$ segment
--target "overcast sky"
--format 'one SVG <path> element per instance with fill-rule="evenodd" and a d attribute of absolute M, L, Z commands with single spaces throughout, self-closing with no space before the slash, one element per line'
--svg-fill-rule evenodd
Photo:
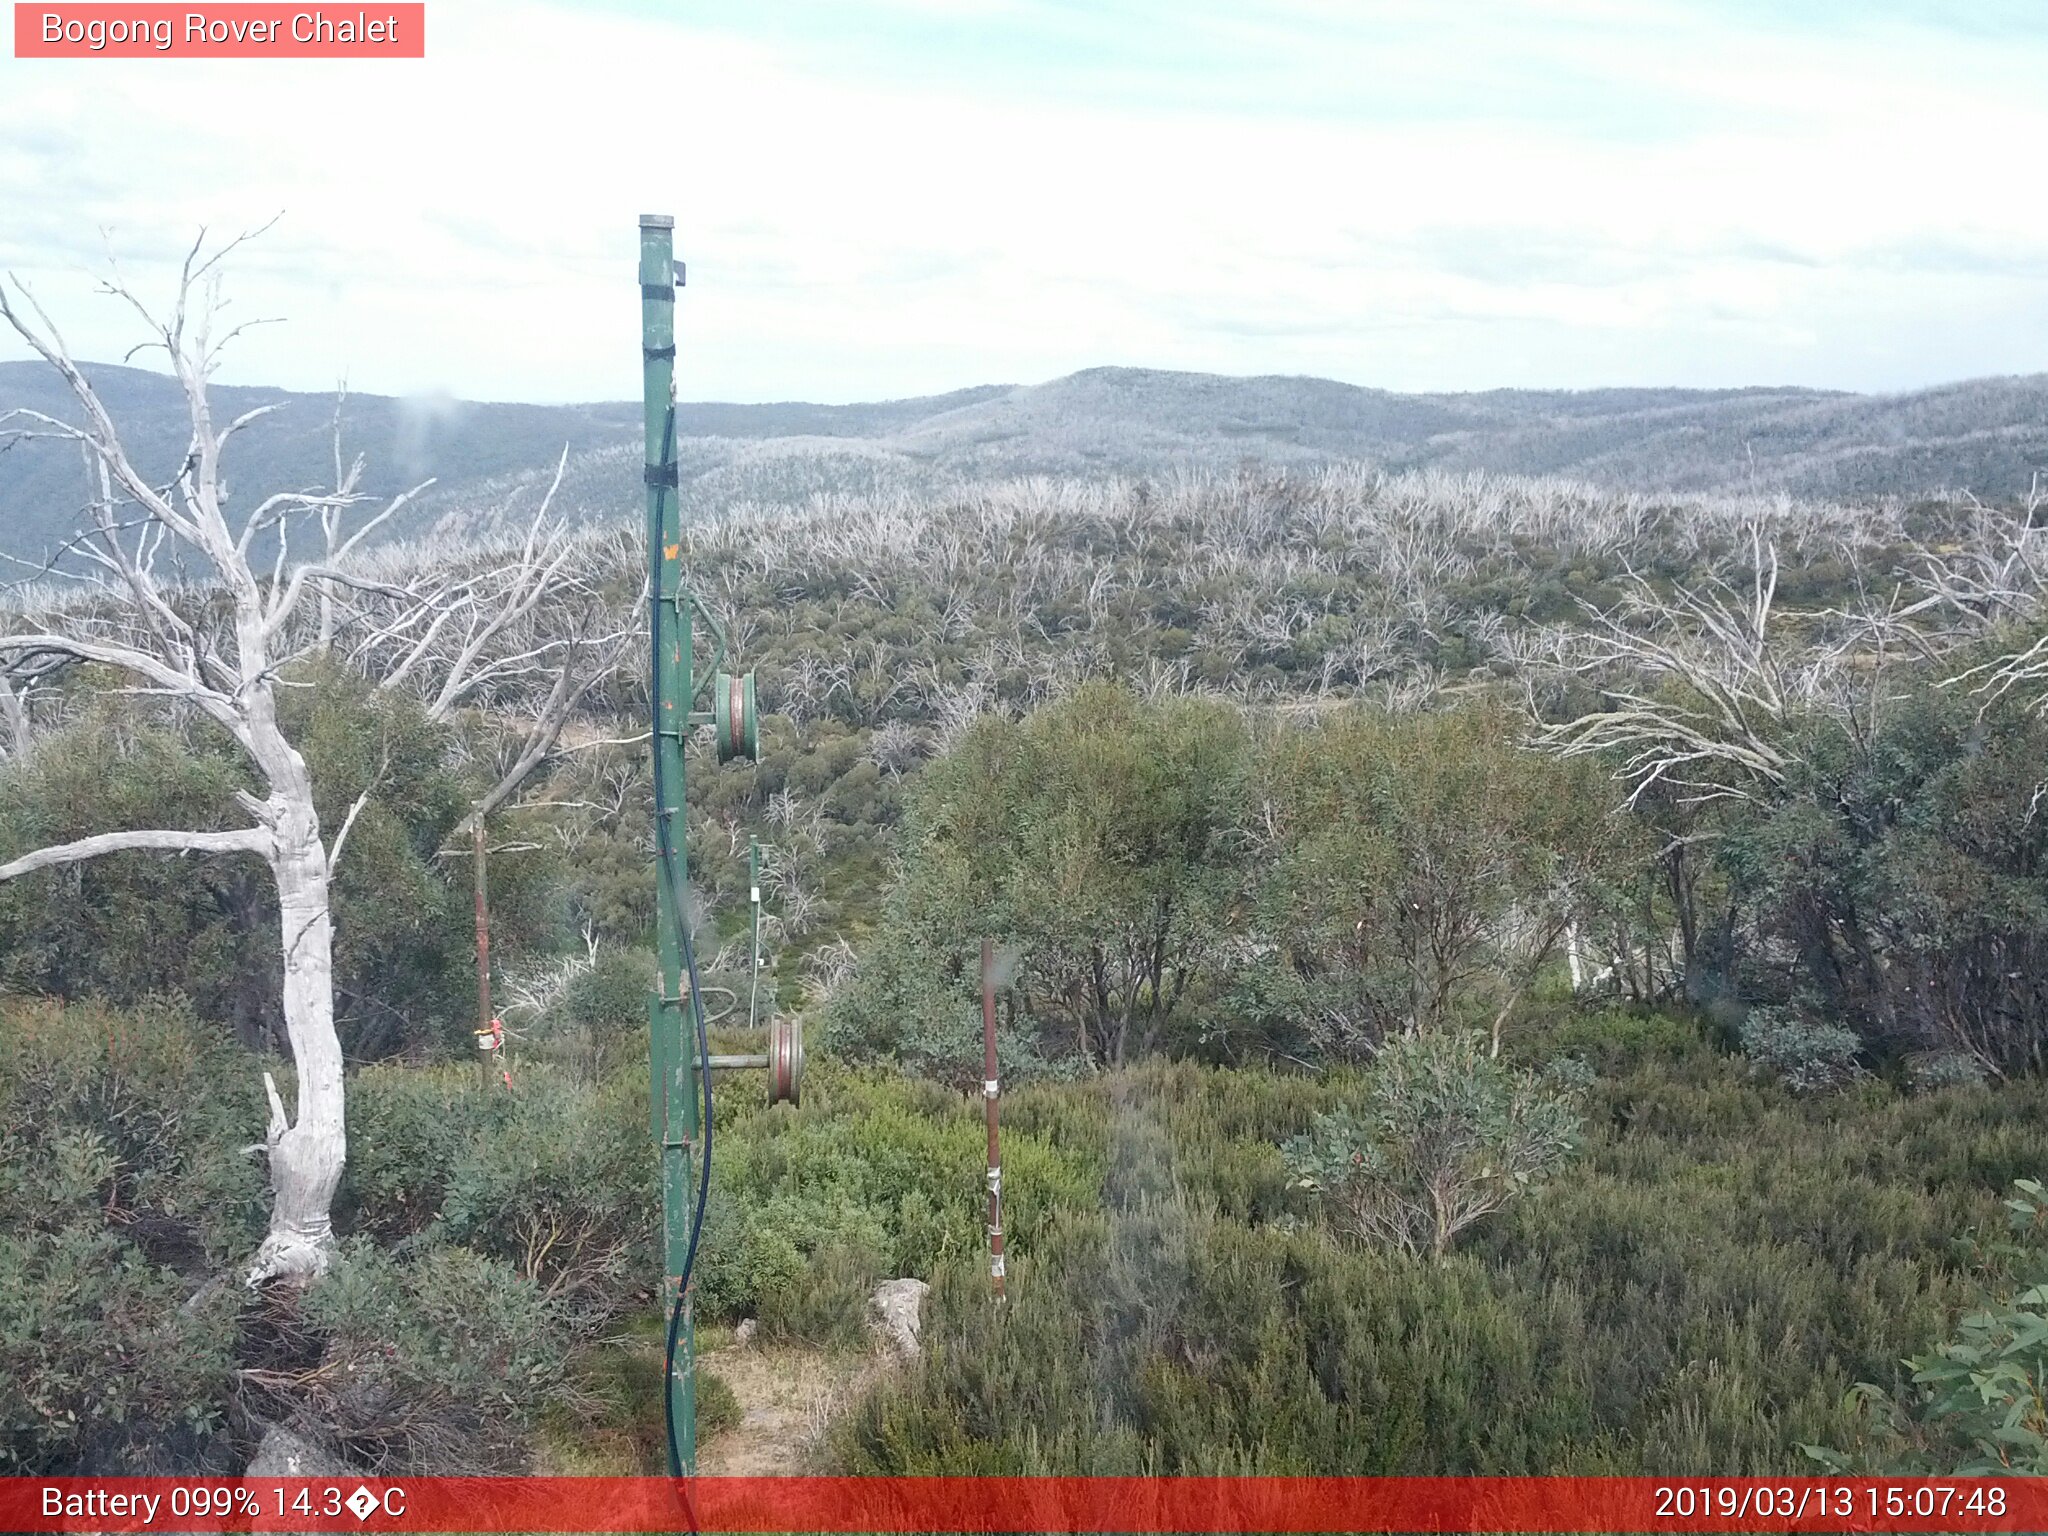
<path fill-rule="evenodd" d="M 1879 391 L 2048 367 L 2048 4 L 2013 3 L 1367 0 L 700 0 L 630 3 L 430 0 L 425 61 L 0 60 L 0 263 L 29 281 L 83 356 L 117 359 L 138 337 L 127 315 L 91 290 L 109 245 L 138 287 L 162 293 L 168 256 L 196 233 L 283 220 L 230 267 L 231 314 L 287 318 L 238 342 L 223 377 L 242 382 L 538 401 L 629 398 L 637 393 L 636 214 L 671 211 L 691 277 L 681 313 L 683 392 L 692 399 L 853 401 L 1048 378 L 1097 364 L 1326 376 L 1396 390 L 1785 383 Z"/>

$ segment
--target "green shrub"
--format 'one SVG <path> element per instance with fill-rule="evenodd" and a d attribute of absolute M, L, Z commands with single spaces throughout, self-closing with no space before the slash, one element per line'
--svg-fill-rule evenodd
<path fill-rule="evenodd" d="M 0 1002 L 0 1381 L 0 1470 L 20 1474 L 225 1470 L 232 1457 L 224 1432 L 234 1379 L 235 1293 L 205 1284 L 214 1268 L 247 1256 L 262 1232 L 263 1191 L 260 1167 L 239 1149 L 260 1133 L 263 1111 L 253 1063 L 183 1005 L 153 1000 L 130 1009 Z"/>
<path fill-rule="evenodd" d="M 560 1311 L 538 1287 L 503 1263 L 456 1245 L 428 1245 L 400 1258 L 355 1240 L 321 1283 L 305 1293 L 305 1318 L 325 1341 L 320 1368 L 297 1384 L 299 1402 L 310 1407 L 351 1457 L 372 1470 L 444 1474 L 514 1472 L 526 1469 L 528 1431 L 544 1408 L 556 1404 L 566 1385 L 571 1336 Z"/>
<path fill-rule="evenodd" d="M 615 947 L 600 950 L 591 968 L 579 973 L 569 982 L 562 1008 L 569 1022 L 608 1043 L 629 1036 L 643 1038 L 647 1028 L 649 996 L 655 972 L 651 955 L 644 951 Z"/>
<path fill-rule="evenodd" d="M 1275 1145 L 1362 1092 L 1362 1082 L 1155 1064 L 1073 1085 L 1036 1085 L 1006 1104 L 1006 1125 L 1078 1154 L 1100 1172 L 1099 1194 L 1054 1207 L 1011 1268 L 1008 1308 L 995 1313 L 978 1253 L 942 1266 L 926 1306 L 925 1353 L 834 1423 L 829 1450 L 836 1470 L 858 1473 L 1777 1474 L 1800 1470 L 1800 1444 L 1848 1444 L 1860 1421 L 1845 1401 L 1853 1382 L 1898 1383 L 1897 1362 L 1939 1331 L 1972 1291 L 1954 1256 L 1959 1238 L 1998 1211 L 1996 1191 L 2038 1164 L 2048 1085 L 2022 1082 L 1971 1095 L 1903 1096 L 1872 1079 L 1845 1093 L 1800 1099 L 1759 1081 L 1684 1024 L 1639 1030 L 1640 1051 L 1582 1092 L 1583 1142 L 1572 1176 L 1474 1226 L 1443 1260 L 1342 1243 L 1293 1219 L 1266 1191 L 1286 1178 Z"/>
<path fill-rule="evenodd" d="M 1938 1476 L 2048 1475 L 2048 1192 L 2038 1180 L 2015 1180 L 2016 1195 L 2005 1203 L 2014 1239 L 1975 1248 L 1980 1289 L 1956 1323 L 1955 1335 L 1904 1363 L 1913 1371 L 1911 1386 L 1892 1390 L 1865 1382 L 1855 1394 L 1870 1424 L 1854 1455 L 1817 1445 L 1804 1448 L 1811 1457 L 1839 1473 L 1864 1467 L 1883 1472 Z"/>
<path fill-rule="evenodd" d="M 979 1055 L 965 1026 L 978 1016 L 978 934 L 1003 934 L 1014 946 L 1005 1010 L 1024 1020 L 1035 1056 L 1116 1064 L 1152 1048 L 1181 1005 L 1222 980 L 1221 917 L 1243 880 L 1235 830 L 1244 804 L 1247 728 L 1241 713 L 1211 700 L 1181 699 L 1146 704 L 1122 687 L 1093 682 L 1020 722 L 984 717 L 949 754 L 925 768 L 903 835 L 905 873 L 890 897 L 889 930 L 900 955 L 861 972 L 838 1009 L 834 1042 L 879 1055 L 898 1055 L 911 1028 L 960 1035 L 958 1065 L 977 1081 Z"/>
<path fill-rule="evenodd" d="M 1339 1060 L 1365 1054 L 1384 1033 L 1475 1021 L 1504 1030 L 1576 913 L 1599 910 L 1627 869 L 1632 835 L 1597 768 L 1521 751 L 1519 713 L 1497 700 L 1399 716 L 1361 708 L 1279 725 L 1209 699 L 1140 700 L 1127 688 L 1096 681 L 1018 721 L 986 717 L 919 775 L 900 841 L 903 872 L 888 896 L 885 927 L 828 1013 L 828 1041 L 851 1056 L 890 1059 L 967 1087 L 979 1064 L 979 934 L 1003 938 L 1004 1074 L 1068 1075 L 1160 1050 L 1232 1062 L 1280 1055 Z"/>
<path fill-rule="evenodd" d="M 714 1437 L 739 1425 L 744 1417 L 743 1409 L 731 1386 L 713 1370 L 701 1364 L 697 1368 L 695 1388 L 696 1424 L 700 1442 Z"/>
<path fill-rule="evenodd" d="M 718 1160 L 714 1155 L 714 1189 L 706 1215 L 693 1284 L 699 1316 L 723 1321 L 757 1313 L 764 1297 L 801 1282 L 807 1269 L 809 1247 L 799 1244 L 799 1238 L 812 1236 L 798 1225 L 804 1212 L 792 1202 L 759 1206 L 733 1199 L 719 1173 Z"/>
<path fill-rule="evenodd" d="M 1470 1023 L 1504 1025 L 1565 933 L 1568 920 L 1598 908 L 1610 884 L 1626 870 L 1634 830 L 1613 804 L 1612 786 L 1596 765 L 1527 752 L 1521 704 L 1483 696 L 1451 708 L 1398 714 L 1364 707 L 1317 716 L 1314 726 L 1278 730 L 1260 754 L 1265 769 L 1252 794 L 1266 825 L 1250 829 L 1254 844 L 1268 849 L 1254 870 L 1259 902 L 1249 925 L 1266 954 L 1273 999 L 1307 1021 L 1305 1047 L 1342 1055 L 1364 1055 L 1384 1035 Z"/>
<path fill-rule="evenodd" d="M 841 1241 L 812 1255 L 798 1283 L 782 1285 L 762 1296 L 759 1316 L 762 1335 L 768 1339 L 806 1344 L 818 1348 L 849 1349 L 861 1347 L 868 1339 L 869 1300 L 876 1285 L 887 1275 L 875 1249 Z"/>
<path fill-rule="evenodd" d="M 1362 1240 L 1441 1258 L 1458 1232 L 1513 1201 L 1558 1170 L 1579 1144 L 1580 1122 L 1571 1087 L 1507 1067 L 1489 1055 L 1485 1035 L 1447 1032 L 1394 1038 L 1382 1044 L 1367 1075 L 1362 1101 L 1315 1117 L 1310 1130 L 1285 1142 L 1283 1153 L 1294 1185 L 1314 1193 L 1344 1231 Z"/>
<path fill-rule="evenodd" d="M 129 1007 L 154 994 L 182 993 L 215 1019 L 255 1021 L 266 1003 L 275 1008 L 276 924 L 270 877 L 259 861 L 247 856 L 176 858 L 133 850 L 0 883 L 0 986 L 10 991 L 99 999 Z M 232 798 L 245 776 L 227 739 L 203 728 L 191 734 L 138 719 L 128 701 L 85 699 L 70 724 L 43 737 L 28 761 L 0 764 L 0 858 L 120 827 L 171 826 L 218 828 L 245 823 Z M 268 957 L 253 946 L 267 920 Z"/>
<path fill-rule="evenodd" d="M 112 1231 L 143 1244 L 161 1260 L 194 1272 L 244 1256 L 260 1237 L 267 1204 L 262 1164 L 240 1150 L 260 1137 L 264 1121 L 259 1062 L 236 1048 L 219 1026 L 200 1020 L 180 1001 L 156 997 L 128 1008 L 0 1002 L 0 1229 L 40 1226 L 53 1208 L 24 1167 L 61 1141 L 86 1135 L 102 1143 L 108 1160 L 106 1182 L 92 1200 Z"/>
<path fill-rule="evenodd" d="M 421 1230 L 439 1218 L 455 1164 L 478 1137 L 489 1138 L 515 1106 L 509 1096 L 485 1090 L 473 1065 L 420 1068 L 380 1065 L 359 1070 L 350 1078 L 348 1106 L 350 1143 L 335 1214 L 339 1228 L 392 1242 Z"/>
<path fill-rule="evenodd" d="M 1981 1086 L 1986 1082 L 1988 1074 L 1982 1062 L 1973 1056 L 1957 1051 L 1938 1051 L 1911 1057 L 1907 1063 L 1907 1079 L 1914 1089 L 1921 1092 L 1936 1092 L 1948 1088 Z"/>
<path fill-rule="evenodd" d="M 1842 1088 L 1863 1074 L 1856 1061 L 1862 1047 L 1860 1038 L 1851 1030 L 1803 1018 L 1791 1010 L 1774 1007 L 1751 1008 L 1740 1029 L 1743 1051 L 1759 1068 L 1770 1073 L 1797 1094 L 1820 1093 Z"/>
<path fill-rule="evenodd" d="M 472 1139 L 452 1168 L 440 1215 L 450 1237 L 499 1259 L 593 1325 L 618 1308 L 632 1285 L 654 1271 L 655 1160 L 644 1131 L 644 1083 L 623 1076 L 592 1089 L 528 1074 L 507 1095 L 516 1108 L 495 1134 Z"/>
<path fill-rule="evenodd" d="M 510 1091 L 468 1065 L 427 1068 L 387 1065 L 360 1070 L 351 1083 L 352 1140 L 341 1209 L 357 1231 L 390 1239 L 430 1230 L 435 1237 L 468 1245 L 536 1285 L 586 1330 L 617 1314 L 658 1270 L 656 1162 L 647 1134 L 644 1069 L 593 1083 L 555 1066 L 531 1062 L 519 1068 Z"/>
<path fill-rule="evenodd" d="M 981 1251 L 985 1160 L 982 1100 L 931 1084 L 870 1070 L 853 1072 L 822 1058 L 812 1064 L 801 1109 L 766 1109 L 750 1094 L 719 1097 L 712 1194 L 696 1281 L 702 1315 L 723 1320 L 756 1313 L 766 1328 L 784 1328 L 794 1337 L 852 1339 L 864 1331 L 866 1298 L 876 1280 L 893 1277 L 932 1278 L 948 1260 Z M 1006 1221 L 1014 1244 L 1029 1250 L 1054 1208 L 1095 1198 L 1101 1172 L 1084 1155 L 1019 1125 L 1005 1132 Z M 845 1283 L 824 1300 L 800 1294 L 818 1287 L 825 1267 Z"/>
<path fill-rule="evenodd" d="M 171 1272 L 150 1264 L 138 1247 L 89 1221 L 78 1221 L 47 1231 L 0 1229 L 0 1381 L 0 1471 L 10 1475 L 159 1474 L 231 1470 L 230 1454 L 222 1439 L 234 1367 L 233 1293 L 212 1293 L 191 1308 L 192 1288 Z M 77 1169 L 106 1154 L 99 1144 L 59 1156 Z"/>
<path fill-rule="evenodd" d="M 1844 1022 L 1880 1058 L 1916 1051 L 1961 1050 L 2007 1074 L 2038 1073 L 2048 1066 L 2048 993 L 2037 984 L 2048 958 L 2048 822 L 2035 813 L 2048 725 L 2020 693 L 1943 688 L 1925 674 L 1895 692 L 1853 731 L 1830 711 L 1791 722 L 1781 743 L 1791 774 L 1769 805 L 1732 821 L 1720 856 L 1737 900 L 1754 915 L 1754 930 L 1744 943 L 1747 978 L 1758 996 L 1811 995 L 1827 1018 Z M 1991 646 L 1943 664 L 1960 670 L 1998 654 Z"/>
<path fill-rule="evenodd" d="M 1517 1058 L 1540 1063 L 1561 1055 L 1578 1058 L 1604 1077 L 1619 1077 L 1639 1068 L 1652 1067 L 1680 1076 L 1686 1064 L 1708 1063 L 1710 1071 L 1719 1072 L 1720 1054 L 1695 1022 L 1666 1011 L 1639 1008 L 1613 1007 L 1569 1013 L 1540 1032 L 1513 1042 Z"/>

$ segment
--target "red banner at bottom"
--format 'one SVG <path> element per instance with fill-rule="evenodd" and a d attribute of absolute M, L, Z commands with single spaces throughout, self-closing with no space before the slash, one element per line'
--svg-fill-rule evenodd
<path fill-rule="evenodd" d="M 1202 1533 L 1473 1532 L 2011 1532 L 2048 1530 L 2048 1479 L 1291 1478 L 519 1478 L 114 1479 L 0 1478 L 0 1530 L 15 1532 L 1057 1532 Z"/>

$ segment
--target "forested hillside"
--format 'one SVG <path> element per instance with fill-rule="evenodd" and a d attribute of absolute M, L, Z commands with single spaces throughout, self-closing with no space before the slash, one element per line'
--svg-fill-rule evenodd
<path fill-rule="evenodd" d="M 1994 498 L 2024 496 L 2048 453 L 2048 387 L 2040 377 L 1977 380 L 1888 397 L 1798 389 L 1528 391 L 1411 395 L 1299 377 L 1244 378 L 1100 367 L 1035 386 L 985 385 L 931 397 L 850 405 L 682 403 L 677 413 L 682 505 L 694 516 L 719 516 L 743 506 L 799 511 L 829 497 L 943 498 L 1025 476 L 1152 477 L 1234 470 L 1242 460 L 1303 470 L 1361 458 L 1386 469 L 1574 477 L 1611 492 L 1743 492 L 1868 500 L 1967 491 Z M 434 480 L 385 535 L 483 537 L 522 524 L 564 451 L 569 460 L 555 511 L 579 523 L 608 523 L 636 504 L 640 406 L 630 403 L 546 406 L 352 394 L 343 406 L 349 441 L 367 455 L 363 492 L 383 496 Z M 42 561 L 80 528 L 86 486 L 75 454 L 58 442 L 31 437 L 0 455 L 0 555 Z M 215 387 L 224 411 L 281 406 L 239 443 L 239 477 L 254 486 L 302 488 L 331 482 L 334 397 L 259 388 Z M 167 480 L 186 444 L 184 403 L 170 378 L 130 367 L 89 368 L 146 474 Z M 38 363 L 0 363 L 0 414 L 23 408 L 73 420 L 67 394 Z"/>
<path fill-rule="evenodd" d="M 2037 630 L 2033 524 L 1965 501 L 1875 508 L 1607 497 L 1563 484 L 1337 469 L 1147 483 L 1033 480 L 969 496 L 717 521 L 691 539 L 696 583 L 763 682 L 763 762 L 691 774 L 690 845 L 710 985 L 734 985 L 747 838 L 767 842 L 772 976 L 824 1047 L 801 1113 L 725 1093 L 699 1309 L 711 1323 L 757 1317 L 767 1348 L 857 1348 L 866 1290 L 885 1273 L 936 1279 L 928 1353 L 851 1402 L 810 1454 L 862 1470 L 1797 1470 L 1807 1443 L 1892 1464 L 1973 1460 L 1969 1423 L 1927 1423 L 1901 1367 L 2024 1266 L 1967 1255 L 2042 1162 L 2042 728 L 2027 667 L 1998 669 Z M 258 1062 L 278 1049 L 267 894 L 229 859 L 122 854 L 0 885 L 9 1376 L 30 1386 L 3 1432 L 17 1468 L 229 1466 L 277 1422 L 363 1467 L 653 1465 L 653 1190 L 641 1035 L 651 904 L 638 664 L 626 659 L 538 780 L 492 820 L 494 944 L 514 1045 L 510 1091 L 464 1064 L 473 1017 L 466 845 L 448 838 L 521 718 L 517 691 L 445 720 L 343 664 L 286 695 L 330 824 L 363 796 L 336 896 L 336 996 L 353 1086 L 340 1270 L 299 1299 L 218 1280 L 260 1234 Z M 89 830 L 224 815 L 239 772 L 203 723 L 117 697 L 86 669 L 35 689 L 4 765 L 0 857 Z M 991 1316 L 980 1272 L 973 946 L 987 933 L 1006 946 L 1005 1075 L 1032 1084 L 1007 1105 L 1013 1307 Z M 1478 1217 L 1447 1232 L 1419 1205 L 1436 1158 L 1461 1171 Z M 604 538 L 583 556 L 627 603 L 636 541 Z M 401 580 L 444 554 L 362 554 L 366 580 Z M 1842 1406 L 1860 1379 L 1894 1395 L 1898 1424 Z M 1518 1164 L 1527 1180 L 1491 1191 L 1472 1157 Z"/>
<path fill-rule="evenodd" d="M 1050 480 L 706 522 L 687 549 L 696 588 L 761 681 L 762 759 L 721 769 L 693 750 L 688 843 L 707 986 L 742 986 L 747 839 L 765 843 L 771 990 L 809 1025 L 816 1059 L 803 1108 L 766 1110 L 743 1078 L 724 1089 L 698 1299 L 714 1383 L 731 1325 L 753 1318 L 756 1350 L 862 1351 L 875 1280 L 933 1280 L 921 1359 L 859 1380 L 790 1463 L 864 1471 L 1778 1472 L 1813 1466 L 1802 1446 L 1875 1467 L 2039 1466 L 2041 1425 L 2019 1394 L 1969 1408 L 1902 1366 L 1978 1323 L 2039 1370 L 2040 1208 L 2012 1187 L 2048 1167 L 2040 686 L 2040 536 L 2028 511 L 1947 498 L 1874 505 L 1610 495 L 1570 484 L 1339 467 L 1138 480 Z M 517 754 L 543 682 L 510 668 L 456 710 L 392 668 L 378 608 L 494 553 L 445 543 L 357 551 L 352 603 L 296 662 L 279 708 L 310 769 L 323 826 L 350 826 L 335 882 L 335 1001 L 351 1096 L 335 1268 L 305 1291 L 234 1281 L 264 1229 L 262 1067 L 283 1078 L 275 897 L 235 856 L 125 852 L 0 883 L 0 1369 L 25 1388 L 0 1420 L 10 1470 L 234 1469 L 275 1425 L 359 1468 L 637 1470 L 660 1465 L 655 1165 L 647 1139 L 645 1036 L 652 903 L 643 652 L 607 662 L 539 771 L 487 821 L 496 995 L 513 1035 L 509 1088 L 475 1066 L 468 810 Z M 248 773 L 218 728 L 82 666 L 16 689 L 0 797 L 0 860 L 113 826 L 229 826 Z M 1000 943 L 1011 1303 L 992 1313 L 983 1272 L 975 947 Z M 577 573 L 493 646 L 635 623 L 638 540 L 596 532 L 560 545 Z M 706 1385 L 709 1443 L 735 1410 Z"/>

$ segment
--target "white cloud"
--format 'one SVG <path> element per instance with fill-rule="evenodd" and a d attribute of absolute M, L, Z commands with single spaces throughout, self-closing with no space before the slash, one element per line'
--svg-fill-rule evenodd
<path fill-rule="evenodd" d="M 1148 63 L 1143 55 L 1077 59 L 1075 74 L 986 60 L 968 75 L 872 70 L 827 39 L 799 48 L 702 25 L 518 0 L 432 0 L 426 61 L 0 61 L 0 260 L 30 278 L 84 354 L 117 357 L 135 337 L 80 273 L 104 224 L 137 279 L 160 285 L 195 228 L 285 220 L 232 266 L 237 312 L 291 317 L 239 345 L 229 376 L 320 389 L 345 371 L 358 389 L 526 399 L 623 398 L 635 390 L 634 216 L 673 211 L 692 279 L 682 316 L 685 390 L 703 398 L 878 398 L 1114 362 L 1246 372 L 1319 372 L 1386 387 L 1784 382 L 1879 388 L 2041 366 L 2048 314 L 2048 215 L 2015 161 L 2048 135 L 2039 43 L 1864 24 L 1765 32 L 1686 6 L 1412 7 L 1198 7 L 1160 42 L 1222 51 L 1215 62 Z M 1034 8 L 1015 2 L 961 14 L 1018 25 Z"/>

